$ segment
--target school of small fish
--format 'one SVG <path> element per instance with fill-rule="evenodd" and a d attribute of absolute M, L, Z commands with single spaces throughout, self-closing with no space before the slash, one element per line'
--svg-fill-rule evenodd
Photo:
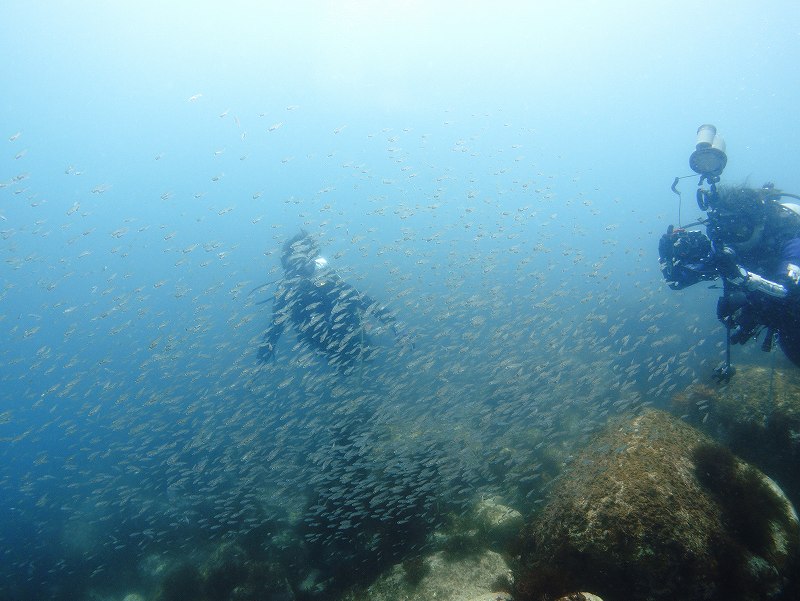
<path fill-rule="evenodd" d="M 292 136 L 303 124 L 303 106 L 290 105 L 249 116 L 223 106 L 211 110 L 212 97 L 194 92 L 185 102 L 199 129 L 212 118 L 230 127 L 229 135 L 198 150 L 198 172 L 169 178 L 177 153 L 173 148 L 147 148 L 137 160 L 150 166 L 135 190 L 128 180 L 75 163 L 54 175 L 25 169 L 34 152 L 23 130 L 6 133 L 0 178 L 2 272 L 0 318 L 4 342 L 0 359 L 0 480 L 5 524 L 0 532 L 0 590 L 10 595 L 32 590 L 56 590 L 78 580 L 87 588 L 107 586 L 128 566 L 183 555 L 227 541 L 254 539 L 276 556 L 302 547 L 307 568 L 330 574 L 378 568 L 424 549 L 432 532 L 484 495 L 500 495 L 509 506 L 528 513 L 542 501 L 548 483 L 574 447 L 604 424 L 609 416 L 667 402 L 674 392 L 706 375 L 719 359 L 722 337 L 711 311 L 678 301 L 663 285 L 656 261 L 656 234 L 638 225 L 648 210 L 587 182 L 591 176 L 560 166 L 529 128 L 497 121 L 497 115 L 444 116 L 440 127 L 420 132 L 411 124 L 372 128 L 335 119 L 307 149 Z M 370 348 L 358 370 L 343 375 L 286 331 L 272 363 L 258 365 L 255 350 L 270 319 L 272 285 L 249 296 L 247 291 L 281 277 L 280 246 L 302 227 L 313 234 L 341 278 L 390 308 L 402 326 L 401 337 L 368 319 Z M 502 130 L 488 142 L 485 130 Z"/>

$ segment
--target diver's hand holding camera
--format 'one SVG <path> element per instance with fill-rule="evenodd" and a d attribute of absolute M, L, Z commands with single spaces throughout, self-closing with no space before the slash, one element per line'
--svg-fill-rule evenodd
<path fill-rule="evenodd" d="M 720 250 L 714 252 L 714 260 L 716 268 L 722 278 L 734 285 L 740 286 L 746 284 L 748 272 L 741 267 L 738 263 L 735 251 L 729 247 L 725 246 Z"/>
<path fill-rule="evenodd" d="M 713 280 L 720 277 L 733 286 L 751 289 L 749 285 L 753 280 L 753 275 L 739 265 L 735 251 L 726 245 L 716 249 L 708 237 L 703 232 L 676 229 L 670 226 L 659 242 L 659 251 L 662 273 L 672 289 L 681 289 L 703 281 Z"/>
<path fill-rule="evenodd" d="M 713 263 L 712 245 L 708 237 L 700 231 L 686 230 L 671 225 L 659 241 L 659 260 L 662 273 L 670 288 L 678 290 L 692 285 L 701 281 L 714 279 L 718 276 Z"/>

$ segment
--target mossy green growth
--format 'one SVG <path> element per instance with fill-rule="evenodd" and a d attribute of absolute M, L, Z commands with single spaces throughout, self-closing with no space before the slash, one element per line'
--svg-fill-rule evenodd
<path fill-rule="evenodd" d="M 785 530 L 793 527 L 788 518 L 786 499 L 776 495 L 767 478 L 753 467 L 741 462 L 725 447 L 711 443 L 697 445 L 692 454 L 695 463 L 698 479 L 714 496 L 723 513 L 723 518 L 732 532 L 736 534 L 738 542 L 746 547 L 751 553 L 762 556 L 768 556 L 774 546 L 772 523 L 780 523 Z"/>
<path fill-rule="evenodd" d="M 740 365 L 734 378 L 725 386 L 714 386 L 698 383 L 689 386 L 672 398 L 672 411 L 726 446 L 737 456 L 755 465 L 776 481 L 795 506 L 800 506 L 800 370 L 789 368 Z"/>
<path fill-rule="evenodd" d="M 798 548 L 797 522 L 790 504 L 773 482 L 701 433 L 664 411 L 647 410 L 641 414 L 620 419 L 610 425 L 578 454 L 553 487 L 548 504 L 525 531 L 526 545 L 520 553 L 515 599 L 542 601 L 576 590 L 588 590 L 609 599 L 647 599 L 653 601 L 727 599 L 758 600 L 772 597 L 786 589 L 786 580 L 797 576 L 791 561 Z"/>
<path fill-rule="evenodd" d="M 194 565 L 190 563 L 183 563 L 175 566 L 166 574 L 161 584 L 160 590 L 156 598 L 159 601 L 184 601 L 188 599 L 202 599 L 203 579 L 199 569 Z"/>

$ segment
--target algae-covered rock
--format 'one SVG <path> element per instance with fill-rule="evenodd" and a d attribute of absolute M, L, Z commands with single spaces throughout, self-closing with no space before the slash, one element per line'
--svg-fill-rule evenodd
<path fill-rule="evenodd" d="M 497 498 L 490 497 L 480 499 L 475 508 L 475 520 L 479 530 L 483 533 L 486 540 L 492 544 L 503 545 L 516 536 L 523 524 L 523 518 L 519 511 L 505 505 Z"/>
<path fill-rule="evenodd" d="M 406 561 L 401 564 L 396 565 L 365 590 L 359 593 L 352 593 L 346 597 L 346 601 L 407 601 L 436 599 L 438 601 L 461 601 L 466 600 L 507 601 L 511 598 L 505 590 L 511 587 L 511 571 L 503 558 L 497 553 L 489 551 L 465 557 L 453 557 L 444 552 L 438 552 L 428 556 Z"/>
<path fill-rule="evenodd" d="M 290 601 L 295 598 L 282 567 L 275 563 L 254 559 L 240 546 L 231 542 L 222 542 L 203 562 L 180 561 L 168 567 L 160 584 L 159 589 L 155 597 L 156 601 L 208 600 L 245 601 L 270 598 Z"/>
<path fill-rule="evenodd" d="M 674 396 L 672 403 L 676 413 L 687 416 L 692 422 L 703 422 L 707 416 L 722 420 L 727 427 L 732 427 L 737 424 L 751 424 L 754 429 L 765 428 L 771 420 L 780 419 L 788 427 L 794 426 L 795 437 L 800 435 L 800 371 L 795 368 L 772 368 L 749 365 L 737 366 L 736 375 L 725 384 L 720 386 L 698 383 L 691 385 Z"/>
<path fill-rule="evenodd" d="M 429 535 L 426 540 L 426 549 L 444 551 L 450 559 L 461 557 L 474 556 L 487 550 L 491 550 L 502 553 L 515 541 L 524 525 L 524 519 L 519 511 L 505 504 L 500 497 L 479 495 L 468 511 L 457 514 L 451 514 L 446 524 Z"/>
<path fill-rule="evenodd" d="M 661 600 L 768 599 L 780 593 L 794 575 L 793 564 L 798 548 L 798 522 L 792 506 L 773 482 L 692 427 L 662 411 L 650 410 L 641 415 L 612 423 L 569 464 L 553 489 L 547 505 L 526 532 L 526 543 L 517 576 L 517 599 L 548 599 L 577 590 L 590 590 L 604 598 Z"/>
<path fill-rule="evenodd" d="M 737 374 L 724 386 L 711 386 L 704 384 L 694 384 L 675 395 L 672 401 L 674 411 L 725 444 L 737 455 L 756 465 L 778 481 L 781 487 L 796 506 L 800 501 L 800 371 L 795 368 L 771 368 L 742 365 L 737 367 Z"/>

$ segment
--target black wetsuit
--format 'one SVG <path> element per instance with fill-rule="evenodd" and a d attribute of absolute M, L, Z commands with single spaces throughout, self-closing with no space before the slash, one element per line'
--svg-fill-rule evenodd
<path fill-rule="evenodd" d="M 739 267 L 783 286 L 788 294 L 784 297 L 771 296 L 759 289 L 750 290 L 734 285 L 726 289 L 717 306 L 717 317 L 733 330 L 731 343 L 743 344 L 755 337 L 763 326 L 778 334 L 778 341 L 785 355 L 794 363 L 800 367 L 800 286 L 788 276 L 789 265 L 800 265 L 800 218 L 796 212 L 779 203 L 769 203 L 763 226 L 763 234 L 760 243 L 747 250 L 736 251 L 733 276 L 739 276 Z M 663 274 L 672 289 L 681 289 L 704 280 L 713 280 L 724 275 L 721 270 L 720 256 L 728 256 L 713 250 L 731 246 L 735 251 L 739 244 L 727 238 L 725 228 L 715 233 L 711 219 L 707 226 L 708 237 L 698 231 L 687 232 L 670 228 L 659 242 L 659 253 Z M 747 221 L 747 215 L 736 215 L 737 220 Z"/>
<path fill-rule="evenodd" d="M 365 315 L 370 313 L 389 325 L 395 321 L 387 310 L 381 307 L 370 297 L 361 293 L 334 274 L 330 273 L 314 277 L 296 277 L 283 280 L 280 284 L 274 300 L 272 321 L 264 336 L 259 352 L 259 360 L 264 363 L 273 357 L 275 347 L 288 321 L 293 325 L 300 341 L 323 354 L 329 363 L 346 373 L 368 357 L 370 347 L 364 321 Z"/>

